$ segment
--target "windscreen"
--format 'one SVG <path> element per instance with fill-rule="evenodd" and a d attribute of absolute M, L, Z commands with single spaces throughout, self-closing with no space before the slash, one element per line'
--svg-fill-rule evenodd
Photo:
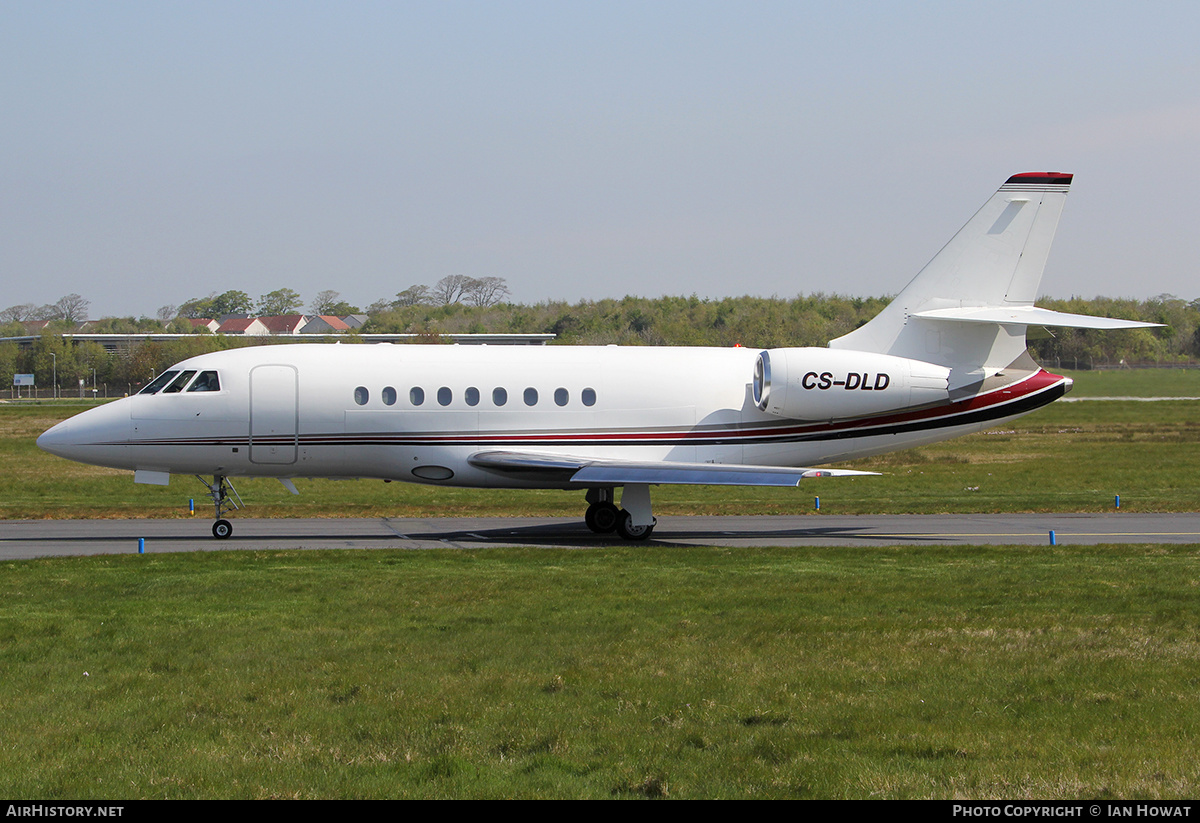
<path fill-rule="evenodd" d="M 139 394 L 155 394 L 171 382 L 174 377 L 180 373 L 176 370 L 169 370 L 160 375 L 140 391 Z"/>

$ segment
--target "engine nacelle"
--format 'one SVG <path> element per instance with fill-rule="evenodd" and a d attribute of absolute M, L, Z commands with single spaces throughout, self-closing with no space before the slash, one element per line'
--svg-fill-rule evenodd
<path fill-rule="evenodd" d="M 830 420 L 860 417 L 945 401 L 949 399 L 948 382 L 950 369 L 926 362 L 887 355 L 826 348 L 785 348 L 762 351 L 756 361 L 753 382 L 753 399 L 760 409 L 785 418 L 801 420 Z"/>

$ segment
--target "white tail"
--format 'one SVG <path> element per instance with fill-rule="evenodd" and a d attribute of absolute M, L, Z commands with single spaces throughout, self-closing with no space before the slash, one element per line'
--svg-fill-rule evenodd
<path fill-rule="evenodd" d="M 971 385 L 1009 366 L 1025 353 L 1027 325 L 1065 326 L 1091 328 L 1127 328 L 1154 325 L 1079 316 L 1038 309 L 1033 304 L 1073 175 L 1061 173 L 1022 173 L 1010 177 L 974 216 L 877 317 L 860 328 L 829 343 L 832 348 L 880 353 L 934 363 L 951 368 L 951 388 Z"/>

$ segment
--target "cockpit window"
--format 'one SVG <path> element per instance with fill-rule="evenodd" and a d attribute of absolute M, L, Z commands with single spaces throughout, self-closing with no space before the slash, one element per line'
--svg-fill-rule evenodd
<path fill-rule="evenodd" d="M 216 371 L 203 371 L 196 379 L 188 389 L 188 392 L 215 392 L 220 390 L 218 374 Z"/>
<path fill-rule="evenodd" d="M 164 390 L 164 394 L 176 393 L 181 392 L 195 374 L 195 370 L 188 370 L 183 372 Z"/>
<path fill-rule="evenodd" d="M 155 394 L 172 381 L 175 376 L 179 374 L 179 371 L 172 370 L 163 373 L 140 391 L 139 394 L 146 394 L 150 395 Z"/>

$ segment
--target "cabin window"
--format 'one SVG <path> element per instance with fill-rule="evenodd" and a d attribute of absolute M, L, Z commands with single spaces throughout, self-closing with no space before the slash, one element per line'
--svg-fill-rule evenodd
<path fill-rule="evenodd" d="M 356 404 L 361 406 L 367 404 L 369 400 L 369 392 L 367 388 L 359 385 L 354 391 L 354 399 Z"/>
<path fill-rule="evenodd" d="M 492 395 L 493 402 L 495 406 L 504 406 L 507 401 L 507 393 L 505 389 L 501 387 L 498 387 L 493 390 Z"/>
<path fill-rule="evenodd" d="M 535 388 L 529 387 L 524 390 L 524 396 L 523 394 L 524 401 L 527 406 L 533 406 L 537 404 L 538 400 L 538 393 Z"/>
<path fill-rule="evenodd" d="M 440 387 L 437 393 L 437 400 L 440 406 L 447 406 L 452 402 L 453 396 L 452 390 L 448 387 Z"/>
<path fill-rule="evenodd" d="M 385 405 L 390 406 L 394 405 L 397 399 L 397 393 L 394 387 L 387 386 L 382 390 L 381 395 L 383 401 Z"/>
<path fill-rule="evenodd" d="M 217 371 L 203 371 L 200 374 L 188 389 L 187 392 L 213 392 L 220 391 L 220 387 L 218 375 Z"/>
<path fill-rule="evenodd" d="M 195 370 L 188 370 L 183 372 L 164 390 L 164 394 L 169 393 L 180 393 L 186 385 L 196 373 Z"/>
<path fill-rule="evenodd" d="M 425 398 L 423 389 L 419 387 L 414 387 L 410 389 L 410 403 L 414 406 L 419 406 L 423 404 Z"/>
<path fill-rule="evenodd" d="M 569 401 L 569 393 L 567 389 L 559 387 L 554 391 L 554 400 L 557 406 L 566 406 Z"/>
<path fill-rule="evenodd" d="M 474 387 L 468 387 L 464 393 L 464 399 L 468 406 L 477 406 L 480 400 L 480 393 L 478 388 Z"/>
<path fill-rule="evenodd" d="M 151 395 L 155 394 L 172 381 L 172 380 L 179 372 L 175 370 L 165 372 L 150 383 L 138 393 L 143 394 Z"/>
<path fill-rule="evenodd" d="M 590 407 L 595 405 L 596 399 L 596 391 L 592 388 L 584 388 L 581 393 L 581 399 L 584 405 Z"/>

